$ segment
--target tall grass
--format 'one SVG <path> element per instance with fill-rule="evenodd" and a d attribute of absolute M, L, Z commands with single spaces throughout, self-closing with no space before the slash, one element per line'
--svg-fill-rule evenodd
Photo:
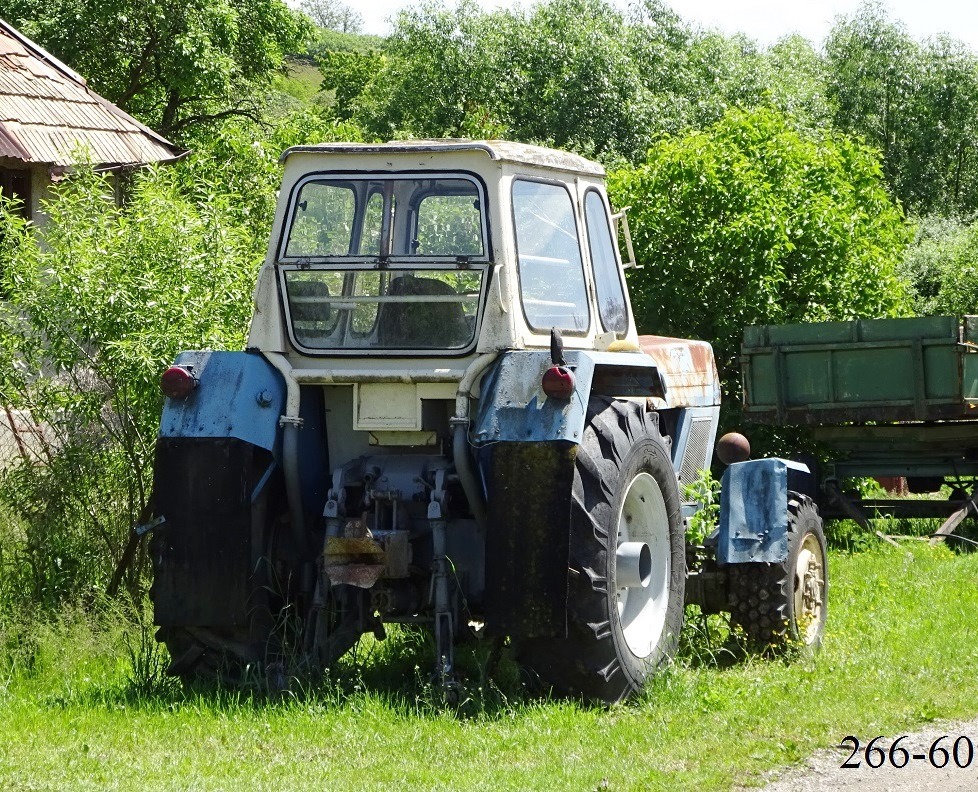
<path fill-rule="evenodd" d="M 887 546 L 855 555 L 831 554 L 830 616 L 822 653 L 787 662 L 710 653 L 701 636 L 689 634 L 683 654 L 635 702 L 610 708 L 588 707 L 569 701 L 537 701 L 522 695 L 519 676 L 483 676 L 485 658 L 476 651 L 466 655 L 468 686 L 476 705 L 460 711 L 440 705 L 428 682 L 425 638 L 408 630 L 380 643 L 365 643 L 358 654 L 323 681 L 279 696 L 204 688 L 188 689 L 166 682 L 140 688 L 129 648 L 138 646 L 139 628 L 110 608 L 93 618 L 71 610 L 51 626 L 6 621 L 0 629 L 0 787 L 43 789 L 294 789 L 305 786 L 334 789 L 531 789 L 721 789 L 761 783 L 769 773 L 849 734 L 895 736 L 934 718 L 956 718 L 978 713 L 978 691 L 972 682 L 978 657 L 974 613 L 978 611 L 978 555 L 960 555 L 914 542 L 904 550 Z"/>

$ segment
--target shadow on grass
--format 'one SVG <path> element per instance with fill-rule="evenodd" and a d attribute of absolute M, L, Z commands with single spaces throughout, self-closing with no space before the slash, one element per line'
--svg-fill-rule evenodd
<path fill-rule="evenodd" d="M 166 649 L 155 641 L 152 628 L 136 626 L 127 639 L 128 662 L 120 663 L 121 672 L 112 678 L 70 688 L 41 697 L 40 704 L 51 707 L 97 706 L 152 711 L 190 707 L 219 710 L 247 708 L 259 709 L 303 705 L 338 711 L 374 703 L 403 716 L 446 715 L 462 718 L 499 719 L 541 702 L 541 698 L 530 693 L 518 667 L 505 648 L 498 660 L 490 657 L 491 647 L 487 641 L 474 641 L 456 649 L 457 693 L 446 691 L 433 674 L 435 650 L 430 633 L 417 628 L 393 628 L 384 642 L 365 635 L 354 649 L 324 673 L 314 675 L 273 665 L 263 668 L 255 666 L 229 667 L 216 676 L 180 680 L 165 673 L 170 661 Z"/>
<path fill-rule="evenodd" d="M 495 657 L 489 641 L 474 639 L 456 648 L 457 691 L 446 690 L 435 677 L 435 646 L 430 631 L 413 627 L 392 627 L 383 642 L 365 635 L 352 651 L 324 673 L 310 674 L 279 666 L 227 668 L 216 677 L 181 680 L 166 674 L 170 659 L 164 646 L 156 642 L 152 627 L 136 625 L 126 638 L 127 659 L 114 677 L 43 697 L 42 704 L 53 707 L 92 706 L 154 711 L 190 707 L 216 710 L 311 706 L 330 712 L 376 704 L 401 716 L 443 716 L 497 720 L 537 707 L 559 703 L 586 709 L 605 709 L 606 705 L 555 696 L 516 662 L 508 645 Z M 728 619 L 705 615 L 690 607 L 674 664 L 678 668 L 723 670 L 757 658 L 732 636 Z"/>

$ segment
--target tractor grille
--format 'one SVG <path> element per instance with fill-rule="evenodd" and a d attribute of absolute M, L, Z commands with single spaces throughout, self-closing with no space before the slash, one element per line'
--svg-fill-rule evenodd
<path fill-rule="evenodd" d="M 694 418 L 691 423 L 690 429 L 683 455 L 679 476 L 680 481 L 684 484 L 689 484 L 696 480 L 699 470 L 708 464 L 708 451 L 707 446 L 709 442 L 712 420 L 711 418 Z"/>

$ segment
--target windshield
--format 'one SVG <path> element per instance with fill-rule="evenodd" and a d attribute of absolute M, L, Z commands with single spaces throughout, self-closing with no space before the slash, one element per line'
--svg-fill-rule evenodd
<path fill-rule="evenodd" d="M 349 177 L 314 177 L 302 183 L 293 205 L 286 236 L 280 252 L 280 260 L 351 259 L 384 261 L 394 258 L 412 258 L 462 260 L 488 259 L 485 217 L 481 186 L 475 179 L 463 175 L 422 177 L 398 174 Z"/>
<path fill-rule="evenodd" d="M 281 269 L 294 342 L 300 347 L 309 350 L 427 350 L 459 353 L 474 342 L 484 270 L 410 269 L 315 269 L 285 265 Z"/>

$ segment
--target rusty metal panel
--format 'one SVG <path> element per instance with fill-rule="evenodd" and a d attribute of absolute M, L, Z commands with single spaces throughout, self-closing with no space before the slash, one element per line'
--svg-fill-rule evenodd
<path fill-rule="evenodd" d="M 0 157 L 9 157 L 26 161 L 31 160 L 31 154 L 9 130 L 5 129 L 0 124 Z"/>
<path fill-rule="evenodd" d="M 639 343 L 643 352 L 654 360 L 666 386 L 665 407 L 704 407 L 720 405 L 720 385 L 712 346 L 707 342 L 646 335 L 639 337 Z"/>

